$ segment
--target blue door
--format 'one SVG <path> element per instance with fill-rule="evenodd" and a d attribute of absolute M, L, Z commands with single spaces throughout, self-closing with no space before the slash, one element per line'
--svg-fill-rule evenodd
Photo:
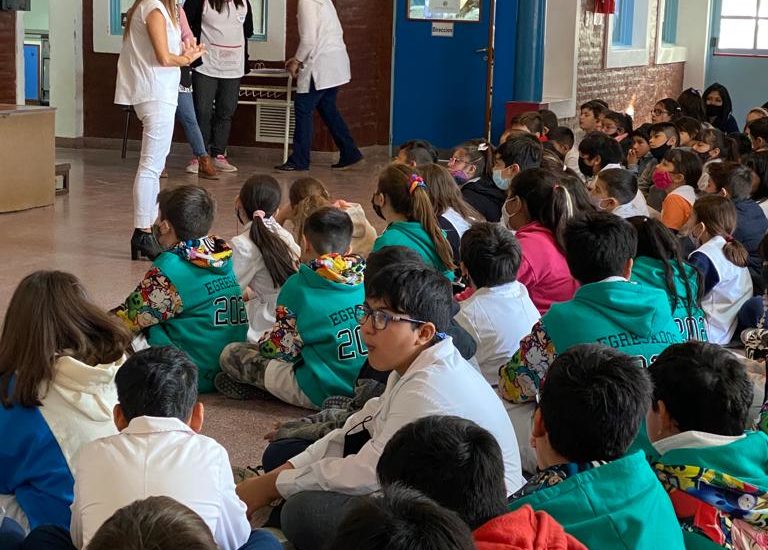
<path fill-rule="evenodd" d="M 484 137 L 486 133 L 487 85 L 492 0 L 396 0 L 392 119 L 392 139 L 394 147 L 410 139 L 425 139 L 442 148 L 450 148 L 468 139 Z M 447 20 L 455 15 L 456 7 L 471 21 L 456 21 L 451 24 Z M 410 17 L 427 17 L 446 18 L 445 22 L 440 22 Z M 448 6 L 440 12 L 438 6 Z M 476 10 L 470 13 L 470 5 Z"/>
<path fill-rule="evenodd" d="M 32 102 L 40 102 L 40 45 L 24 44 L 25 86 L 25 100 Z"/>
<path fill-rule="evenodd" d="M 744 125 L 747 113 L 751 108 L 763 105 L 768 99 L 768 0 L 715 0 L 713 5 L 712 34 L 713 39 L 707 71 L 707 83 L 720 82 L 728 89 L 733 101 L 733 114 L 741 128 Z"/>

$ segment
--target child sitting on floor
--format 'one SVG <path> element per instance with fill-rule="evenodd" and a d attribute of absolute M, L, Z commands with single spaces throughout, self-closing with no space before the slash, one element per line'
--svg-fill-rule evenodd
<path fill-rule="evenodd" d="M 380 174 L 377 189 L 372 198 L 373 207 L 379 217 L 388 222 L 387 229 L 376 239 L 372 251 L 375 252 L 386 246 L 405 246 L 416 250 L 422 257 L 426 263 L 441 272 L 451 281 L 455 279 L 453 256 L 450 246 L 437 220 L 427 189 L 429 183 L 413 169 L 401 164 L 387 166 Z"/>
<path fill-rule="evenodd" d="M 750 421 L 748 415 L 753 399 L 753 385 L 740 358 L 715 345 L 691 342 L 670 347 L 662 353 L 649 369 L 654 388 L 652 405 L 647 417 L 648 435 L 660 456 L 653 465 L 657 475 L 668 492 L 683 530 L 687 548 L 766 548 L 768 543 L 768 435 L 762 432 L 744 432 Z"/>
<path fill-rule="evenodd" d="M 737 221 L 736 209 L 730 200 L 720 195 L 708 195 L 696 200 L 690 232 L 691 238 L 700 245 L 689 257 L 689 261 L 701 272 L 703 284 L 702 308 L 706 314 L 708 326 L 708 337 L 710 342 L 724 345 L 730 342 L 736 331 L 738 313 L 741 307 L 752 296 L 753 286 L 748 267 L 748 251 L 733 236 Z"/>
<path fill-rule="evenodd" d="M 288 498 L 281 513 L 281 525 L 288 539 L 298 548 L 319 548 L 331 540 L 353 495 L 369 494 L 377 490 L 376 467 L 382 450 L 393 434 L 405 424 L 429 415 L 452 415 L 472 420 L 493 434 L 502 450 L 506 494 L 510 494 L 523 483 L 515 434 L 501 401 L 479 372 L 464 360 L 444 332 L 450 321 L 452 297 L 450 282 L 431 268 L 406 265 L 391 265 L 381 271 L 367 284 L 365 302 L 356 309 L 372 368 L 382 371 L 391 371 L 384 394 L 380 398 L 369 400 L 361 410 L 348 418 L 344 427 L 333 431 L 314 444 L 305 443 L 306 450 L 301 452 L 294 443 L 283 449 L 284 464 L 266 475 L 248 479 L 238 486 L 239 493 L 252 512 L 281 497 Z M 264 454 L 280 452 L 268 449 Z M 269 445 L 280 447 L 279 442 Z"/>
<path fill-rule="evenodd" d="M 521 248 L 514 235 L 499 224 L 484 222 L 475 225 L 466 232 L 461 242 L 462 266 L 476 292 L 461 304 L 461 309 L 456 318 L 458 322 L 471 336 L 477 344 L 477 352 L 472 361 L 491 385 L 497 387 L 499 379 L 499 369 L 518 349 L 521 338 L 530 332 L 531 327 L 539 320 L 540 315 L 530 298 L 526 287 L 516 280 L 522 254 Z"/>
<path fill-rule="evenodd" d="M 245 225 L 244 232 L 232 239 L 232 265 L 246 303 L 246 309 L 249 321 L 248 342 L 256 342 L 275 322 L 274 314 L 279 290 L 288 278 L 297 271 L 301 251 L 290 233 L 275 221 L 282 199 L 280 185 L 271 175 L 255 175 L 245 182 L 239 193 L 235 207 L 238 220 Z"/>
<path fill-rule="evenodd" d="M 155 258 L 152 267 L 138 286 L 114 312 L 134 334 L 141 337 L 134 342 L 134 349 L 150 346 L 173 345 L 187 352 L 199 370 L 199 392 L 204 393 L 214 391 L 213 380 L 219 369 L 218 357 L 227 343 L 245 341 L 249 327 L 245 306 L 239 284 L 232 267 L 232 250 L 224 239 L 209 235 L 216 209 L 214 198 L 203 188 L 192 184 L 161 190 L 158 196 L 159 216 L 152 230 L 165 251 Z"/>
<path fill-rule="evenodd" d="M 503 548 L 537 548 L 532 541 L 546 539 L 550 546 L 570 550 L 586 548 L 568 534 L 545 512 L 534 512 L 529 506 L 508 513 L 503 473 L 504 469 L 501 450 L 495 438 L 486 430 L 471 421 L 451 416 L 429 416 L 403 426 L 389 441 L 385 447 L 377 466 L 378 479 L 384 489 L 400 483 L 414 488 L 443 506 L 457 513 L 473 531 L 478 550 L 493 550 Z"/>
<path fill-rule="evenodd" d="M 353 228 L 351 218 L 340 209 L 325 206 L 311 214 L 304 225 L 303 264 L 284 284 L 277 299 L 276 321 L 270 332 L 266 333 L 257 344 L 234 343 L 224 348 L 220 359 L 222 371 L 215 379 L 216 389 L 232 399 L 249 399 L 257 397 L 264 391 L 290 404 L 311 409 L 319 409 L 326 398 L 337 395 L 352 396 L 354 383 L 367 355 L 353 309 L 364 299 L 363 277 L 366 262 L 358 255 L 348 255 Z"/>
<path fill-rule="evenodd" d="M 668 151 L 655 170 L 653 177 L 654 187 L 667 195 L 662 202 L 661 217 L 662 223 L 673 231 L 680 231 L 690 217 L 696 197 L 696 193 L 694 187 L 701 177 L 702 169 L 701 162 L 693 152 L 681 149 L 673 149 Z"/>
<path fill-rule="evenodd" d="M 639 366 L 637 360 L 608 347 L 593 345 L 578 345 L 561 355 L 550 367 L 545 384 L 541 388 L 533 421 L 533 437 L 540 470 L 513 498 L 510 510 L 526 505 L 551 514 L 568 532 L 590 548 L 683 549 L 684 545 L 671 503 L 642 452 L 624 455 L 638 432 L 650 402 L 652 388 L 647 371 Z"/>
<path fill-rule="evenodd" d="M 668 346 L 682 341 L 680 331 L 673 320 L 668 297 L 664 291 L 629 282 L 637 246 L 637 235 L 631 224 L 622 218 L 606 213 L 592 213 L 573 220 L 567 225 L 565 232 L 566 255 L 570 271 L 582 285 L 571 301 L 554 304 L 521 342 L 519 351 L 502 370 L 500 387 L 505 398 L 516 403 L 534 401 L 549 367 L 557 355 L 578 344 L 597 342 L 620 350 L 630 355 L 638 356 L 645 365 Z"/>
<path fill-rule="evenodd" d="M 649 212 L 644 196 L 639 192 L 636 174 L 621 168 L 613 168 L 601 171 L 596 178 L 595 184 L 591 192 L 592 201 L 597 210 L 609 212 L 626 219 L 635 216 L 648 216 Z"/>

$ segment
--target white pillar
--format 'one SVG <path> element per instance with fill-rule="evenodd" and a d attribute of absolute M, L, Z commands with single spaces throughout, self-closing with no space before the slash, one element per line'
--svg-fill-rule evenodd
<path fill-rule="evenodd" d="M 83 95 L 83 0 L 54 0 L 49 3 L 49 8 L 51 60 L 50 59 L 51 72 L 50 76 L 51 92 L 50 104 L 57 109 L 56 118 L 56 137 L 75 138 L 82 137 L 84 132 Z"/>

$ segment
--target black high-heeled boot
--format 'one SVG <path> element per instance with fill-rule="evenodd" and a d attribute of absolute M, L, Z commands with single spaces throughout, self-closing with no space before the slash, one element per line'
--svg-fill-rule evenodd
<path fill-rule="evenodd" d="M 135 229 L 131 238 L 131 260 L 138 260 L 141 255 L 151 260 L 154 260 L 162 251 L 160 245 L 152 234 L 139 229 Z"/>

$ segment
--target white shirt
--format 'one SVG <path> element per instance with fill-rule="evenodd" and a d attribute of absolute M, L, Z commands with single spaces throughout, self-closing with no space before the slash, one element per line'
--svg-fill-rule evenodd
<path fill-rule="evenodd" d="M 343 30 L 335 8 L 331 0 L 298 0 L 298 26 L 300 41 L 295 57 L 304 64 L 304 68 L 300 70 L 297 81 L 297 93 L 306 93 L 310 92 L 310 81 L 314 80 L 315 90 L 323 90 L 343 85 L 351 80 L 350 62 L 343 38 Z"/>
<path fill-rule="evenodd" d="M 470 228 L 470 223 L 459 214 L 456 210 L 450 207 L 443 212 L 442 217 L 446 219 L 453 227 L 459 236 L 460 239 L 466 231 Z"/>
<path fill-rule="evenodd" d="M 540 319 L 540 315 L 530 298 L 527 289 L 522 283 L 515 281 L 499 286 L 479 289 L 469 298 L 461 303 L 461 308 L 455 319 L 473 338 L 477 344 L 477 354 L 471 359 L 471 363 L 478 367 L 481 373 L 492 386 L 497 386 L 499 381 L 499 368 L 509 360 L 519 348 L 520 340 L 530 333 L 532 327 Z"/>
<path fill-rule="evenodd" d="M 646 200 L 641 191 L 638 191 L 634 199 L 628 203 L 619 206 L 612 211 L 613 214 L 625 219 L 637 216 L 649 216 L 649 212 Z"/>
<path fill-rule="evenodd" d="M 245 2 L 239 7 L 231 0 L 224 4 L 221 13 L 210 7 L 210 3 L 206 0 L 203 5 L 200 42 L 206 46 L 206 50 L 202 57 L 202 65 L 198 66 L 194 71 L 213 78 L 234 79 L 240 78 L 244 75 L 245 63 L 245 49 L 246 45 L 243 26 L 247 15 L 247 6 Z"/>
<path fill-rule="evenodd" d="M 177 106 L 180 77 L 180 67 L 162 67 L 158 61 L 149 36 L 146 19 L 155 10 L 159 10 L 166 22 L 168 52 L 177 55 L 181 54 L 181 31 L 178 21 L 173 21 L 161 0 L 142 0 L 133 15 L 128 36 L 123 41 L 119 59 L 114 103 L 121 105 L 136 105 L 151 101 L 157 101 Z"/>
<path fill-rule="evenodd" d="M 704 432 L 694 431 L 686 431 L 665 438 L 652 443 L 655 449 L 662 455 L 672 450 L 679 449 L 697 449 L 728 445 L 746 437 L 744 434 L 737 436 L 726 436 Z"/>
<path fill-rule="evenodd" d="M 186 424 L 174 418 L 139 417 L 133 419 L 127 428 L 119 434 L 92 442 L 82 449 L 75 474 L 74 499 L 72 506 L 71 532 L 73 543 L 79 548 L 85 548 L 98 529 L 117 510 L 135 501 L 152 496 L 168 496 L 187 506 L 200 515 L 210 529 L 219 548 L 223 550 L 236 550 L 246 542 L 252 530 L 246 516 L 246 506 L 236 495 L 231 467 L 226 450 L 214 440 L 195 433 Z"/>
<path fill-rule="evenodd" d="M 245 227 L 245 231 L 232 239 L 231 243 L 233 252 L 232 259 L 232 266 L 243 293 L 250 287 L 249 300 L 245 303 L 249 322 L 248 342 L 257 342 L 264 332 L 271 329 L 275 321 L 275 315 L 276 303 L 280 288 L 275 288 L 272 278 L 265 264 L 261 251 L 250 238 L 251 221 Z M 292 235 L 272 218 L 267 218 L 265 222 L 266 227 L 284 241 L 295 257 L 299 259 L 301 252 L 300 248 L 296 243 Z"/>
<path fill-rule="evenodd" d="M 502 449 L 507 493 L 511 494 L 523 485 L 519 451 L 513 427 L 499 397 L 476 369 L 463 359 L 454 346 L 451 339 L 447 338 L 421 353 L 402 377 L 395 372 L 391 373 L 382 397 L 370 399 L 363 408 L 348 419 L 343 428 L 332 431 L 289 462 L 296 468 L 280 472 L 277 481 L 277 490 L 286 498 L 299 492 L 311 490 L 334 491 L 352 495 L 362 495 L 372 493 L 379 489 L 376 467 L 386 443 L 404 425 L 429 415 L 452 415 L 474 421 L 494 435 Z M 344 437 L 348 431 L 359 432 L 358 426 L 368 417 L 365 427 L 372 437 L 357 454 L 343 457 Z"/>

